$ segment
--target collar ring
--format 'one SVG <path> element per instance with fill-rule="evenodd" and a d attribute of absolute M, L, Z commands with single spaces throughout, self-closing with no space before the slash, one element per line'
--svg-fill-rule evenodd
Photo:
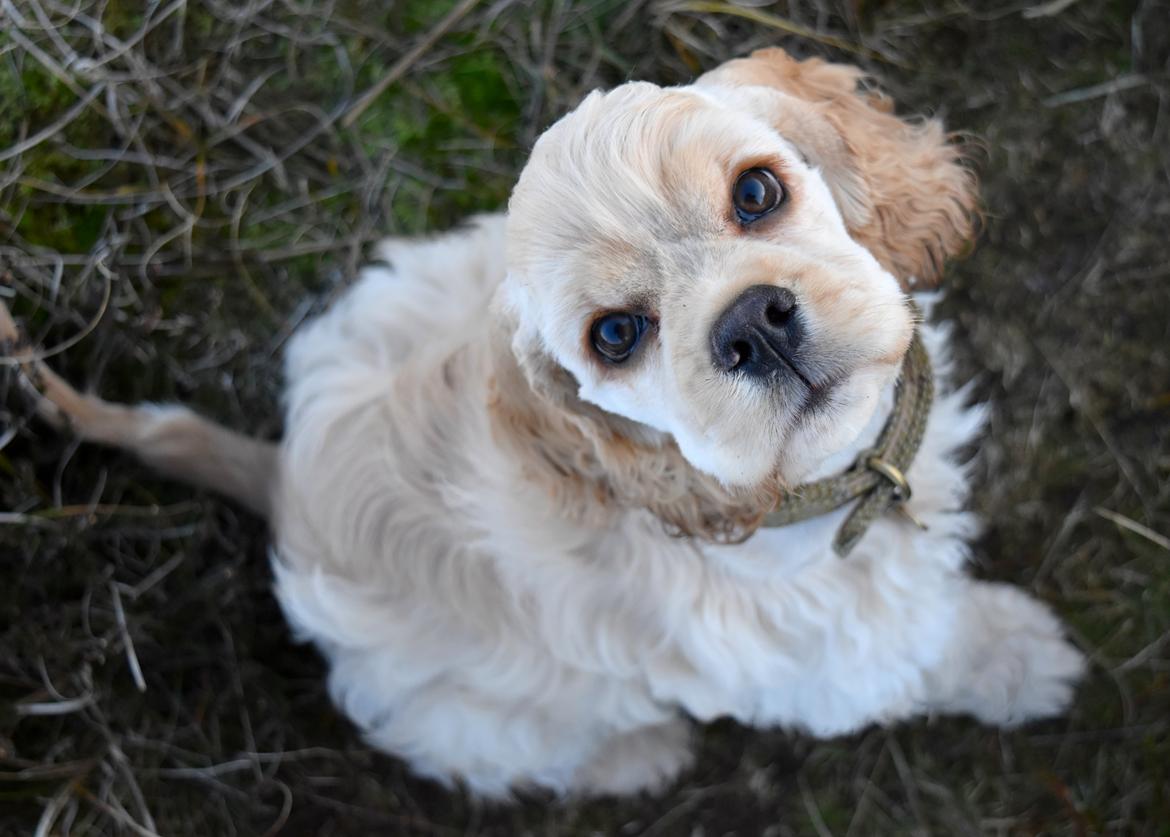
<path fill-rule="evenodd" d="M 876 453 L 868 453 L 863 455 L 861 460 L 867 468 L 883 477 L 893 485 L 893 500 L 898 503 L 904 503 L 910 500 L 912 496 L 912 489 L 903 471 Z"/>

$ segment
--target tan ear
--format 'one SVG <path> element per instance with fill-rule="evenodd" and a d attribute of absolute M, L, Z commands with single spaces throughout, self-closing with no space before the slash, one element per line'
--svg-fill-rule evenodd
<path fill-rule="evenodd" d="M 764 87 L 786 95 L 774 96 L 768 116 L 784 136 L 791 139 L 826 178 L 852 236 L 905 286 L 938 283 L 946 259 L 960 253 L 973 236 L 978 202 L 976 177 L 964 164 L 962 149 L 948 139 L 938 119 L 907 121 L 893 115 L 893 102 L 878 92 L 862 88 L 863 73 L 858 68 L 825 62 L 817 57 L 799 62 L 777 47 L 754 52 L 750 57 L 731 61 L 702 76 L 697 83 L 704 86 Z"/>

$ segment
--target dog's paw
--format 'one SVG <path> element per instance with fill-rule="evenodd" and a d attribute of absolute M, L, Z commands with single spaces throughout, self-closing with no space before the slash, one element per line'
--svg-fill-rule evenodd
<path fill-rule="evenodd" d="M 693 763 L 690 727 L 685 721 L 681 720 L 617 736 L 607 741 L 575 777 L 574 790 L 581 795 L 627 795 L 643 791 L 654 792 L 662 789 Z"/>
<path fill-rule="evenodd" d="M 957 697 L 963 708 L 984 722 L 1009 727 L 1031 720 L 1058 715 L 1070 705 L 1076 683 L 1085 671 L 1085 657 L 1066 640 L 1060 621 L 1043 605 L 1015 588 L 998 585 L 979 585 L 974 606 L 979 614 L 978 623 L 984 632 Z"/>

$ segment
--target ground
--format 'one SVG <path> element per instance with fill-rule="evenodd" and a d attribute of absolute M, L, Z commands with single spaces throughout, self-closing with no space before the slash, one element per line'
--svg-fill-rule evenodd
<path fill-rule="evenodd" d="M 941 316 L 953 318 L 961 373 L 993 407 L 990 429 L 977 451 L 977 507 L 988 526 L 972 552 L 977 574 L 1023 585 L 1059 611 L 1093 666 L 1068 717 L 1002 732 L 961 719 L 930 719 L 826 742 L 721 723 L 702 729 L 699 764 L 661 797 L 578 804 L 527 796 L 508 806 L 485 805 L 409 775 L 400 762 L 371 751 L 327 701 L 320 658 L 291 639 L 270 591 L 263 524 L 231 505 L 156 478 L 128 457 L 76 444 L 34 420 L 10 381 L 0 380 L 0 834 L 838 834 L 1170 834 L 1170 15 L 1160 1 L 1078 0 L 919 3 L 885 0 L 732 5 L 721 2 L 384 2 L 128 2 L 13 0 L 0 6 L 0 292 L 69 378 L 119 399 L 182 400 L 244 431 L 278 434 L 281 349 L 291 331 L 346 286 L 377 235 L 443 229 L 468 213 L 501 207 L 534 136 L 589 89 L 635 77 L 671 84 L 760 45 L 863 64 L 908 112 L 936 114 L 965 136 L 984 187 L 985 228 L 971 255 L 949 269 Z"/>

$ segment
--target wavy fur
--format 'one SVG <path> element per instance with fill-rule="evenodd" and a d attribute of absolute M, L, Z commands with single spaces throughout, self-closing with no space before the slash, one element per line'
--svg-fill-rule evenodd
<path fill-rule="evenodd" d="M 136 428 L 176 415 L 175 433 L 110 434 L 107 406 L 61 385 L 44 395 L 91 439 L 129 446 L 187 478 L 218 486 L 271 512 L 276 593 L 293 627 L 329 658 L 331 694 L 373 744 L 402 757 L 423 774 L 495 797 L 529 784 L 575 793 L 628 793 L 660 787 L 691 763 L 689 720 L 724 717 L 833 735 L 926 712 L 967 712 L 989 723 L 1012 724 L 1062 711 L 1084 664 L 1047 608 L 1018 590 L 967 578 L 962 570 L 979 522 L 965 509 L 969 472 L 958 456 L 982 430 L 984 410 L 950 387 L 945 326 L 922 326 L 941 390 L 909 476 L 922 532 L 894 515 L 875 521 L 848 560 L 837 559 L 830 544 L 847 508 L 781 529 L 757 529 L 780 487 L 845 469 L 877 438 L 914 323 L 902 289 L 915 277 L 930 281 L 969 235 L 975 183 L 936 122 L 903 123 L 882 98 L 856 92 L 858 70 L 766 51 L 707 74 L 696 86 L 665 90 L 643 83 L 594 94 L 538 141 L 505 216 L 484 216 L 459 231 L 422 241 L 389 241 L 345 298 L 293 337 L 287 357 L 286 435 L 277 454 L 186 414 L 117 407 Z M 710 325 L 748 286 L 781 284 L 792 292 L 805 329 L 798 362 L 828 371 L 815 410 L 790 375 L 762 383 L 718 370 L 711 360 Z M 598 311 L 629 309 L 655 322 L 634 359 L 622 367 L 601 365 L 588 347 L 589 324 Z M 771 166 L 790 195 L 775 221 L 748 228 L 737 223 L 728 200 L 738 171 Z M 229 465 L 246 453 L 261 464 L 243 474 Z"/>

